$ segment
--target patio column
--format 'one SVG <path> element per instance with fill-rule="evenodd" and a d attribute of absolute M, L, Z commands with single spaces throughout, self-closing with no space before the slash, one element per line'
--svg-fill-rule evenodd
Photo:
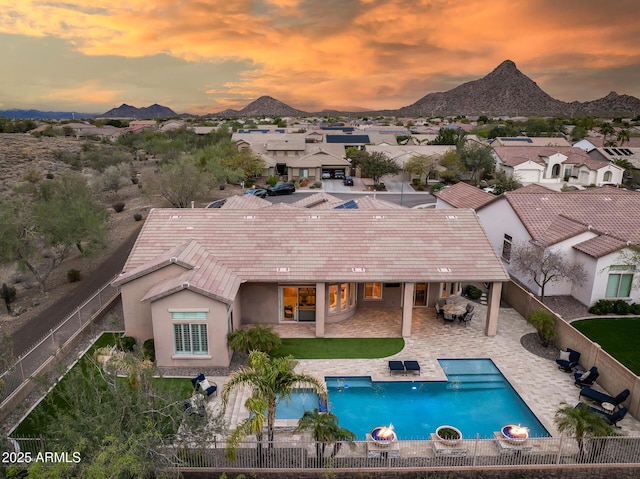
<path fill-rule="evenodd" d="M 316 328 L 315 335 L 317 337 L 324 337 L 325 333 L 326 299 L 326 294 L 325 283 L 316 283 L 316 301 L 315 324 Z"/>
<path fill-rule="evenodd" d="M 403 299 L 402 312 L 402 337 L 411 337 L 412 320 L 413 306 L 413 301 L 415 285 L 414 283 L 404 283 Z"/>
<path fill-rule="evenodd" d="M 494 336 L 497 334 L 498 318 L 501 294 L 502 286 L 502 282 L 492 282 L 489 291 L 485 329 L 485 334 L 488 336 Z"/>

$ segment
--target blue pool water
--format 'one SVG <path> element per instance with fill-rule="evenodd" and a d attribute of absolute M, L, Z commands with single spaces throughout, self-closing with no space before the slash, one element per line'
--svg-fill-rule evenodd
<path fill-rule="evenodd" d="M 319 408 L 318 396 L 313 392 L 309 390 L 300 389 L 293 391 L 290 399 L 279 399 L 277 402 L 276 419 L 300 419 L 305 411 L 312 411 L 316 408 Z"/>
<path fill-rule="evenodd" d="M 449 381 L 432 382 L 411 381 L 407 376 L 408 381 L 373 382 L 367 377 L 325 377 L 329 395 L 329 410 L 339 418 L 340 426 L 353 431 L 360 440 L 374 427 L 392 423 L 399 439 L 426 439 L 439 426 L 445 424 L 455 426 L 468 438 L 476 437 L 489 438 L 505 424 L 519 424 L 529 427 L 531 437 L 550 436 L 546 430 L 533 414 L 490 359 L 441 359 L 439 362 Z M 313 410 L 317 405 L 317 397 L 311 393 L 302 391 L 286 406 L 278 405 L 278 418 L 299 419 L 305 410 Z"/>

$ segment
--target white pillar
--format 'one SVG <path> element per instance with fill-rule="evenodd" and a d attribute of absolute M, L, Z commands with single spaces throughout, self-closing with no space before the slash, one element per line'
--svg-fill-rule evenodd
<path fill-rule="evenodd" d="M 315 335 L 317 337 L 324 337 L 325 331 L 326 301 L 326 296 L 325 283 L 316 283 L 316 299 L 315 324 L 316 328 Z"/>
<path fill-rule="evenodd" d="M 414 283 L 404 283 L 403 301 L 402 312 L 402 337 L 411 337 L 412 320 L 413 306 L 413 301 L 415 285 Z"/>

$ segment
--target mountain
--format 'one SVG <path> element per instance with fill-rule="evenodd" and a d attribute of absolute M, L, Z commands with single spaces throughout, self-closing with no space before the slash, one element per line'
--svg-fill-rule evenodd
<path fill-rule="evenodd" d="M 179 115 L 170 108 L 161 105 L 155 104 L 148 107 L 139 108 L 123 103 L 120 107 L 112 109 L 100 115 L 97 115 L 96 118 L 123 118 L 146 119 L 177 117 Z"/>
<path fill-rule="evenodd" d="M 535 82 L 518 70 L 514 62 L 510 60 L 506 60 L 486 76 L 478 80 L 468 82 L 445 92 L 430 93 L 411 105 L 399 109 L 401 116 L 415 116 L 443 114 L 508 115 L 565 115 L 566 103 L 553 98 L 543 91 Z"/>
<path fill-rule="evenodd" d="M 614 92 L 600 99 L 586 102 L 573 102 L 569 103 L 558 100 L 545 93 L 535 82 L 518 70 L 515 63 L 510 60 L 506 60 L 490 73 L 483 78 L 465 83 L 445 92 L 430 93 L 411 105 L 402 108 L 397 112 L 402 116 L 434 116 L 440 114 L 488 115 L 531 116 L 599 116 L 603 117 L 624 116 L 634 116 L 640 113 L 640 99 L 627 95 L 618 95 Z"/>
<path fill-rule="evenodd" d="M 629 116 L 634 117 L 640 113 L 640 99 L 629 95 L 619 95 L 615 92 L 611 92 L 606 96 L 596 100 L 580 103 L 577 107 L 577 114 L 581 116 L 607 117 L 624 116 Z"/>
<path fill-rule="evenodd" d="M 43 111 L 32 109 L 27 110 L 15 109 L 10 109 L 8 110 L 0 110 L 0 117 L 15 119 L 45 119 L 49 120 L 58 119 L 80 119 L 93 118 L 96 113 L 65 112 Z"/>
<path fill-rule="evenodd" d="M 246 117 L 275 116 L 281 117 L 292 116 L 304 116 L 309 115 L 309 113 L 295 109 L 284 103 L 269 96 L 261 96 L 261 97 L 252 102 L 238 112 L 233 116 Z M 235 110 L 225 110 L 225 112 L 231 112 Z"/>

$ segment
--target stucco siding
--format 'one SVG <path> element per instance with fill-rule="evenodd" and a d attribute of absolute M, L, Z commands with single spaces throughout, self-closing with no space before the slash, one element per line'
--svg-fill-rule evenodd
<path fill-rule="evenodd" d="M 168 278 L 174 277 L 184 272 L 184 268 L 175 264 L 171 264 L 161 269 L 136 279 L 121 286 L 121 293 L 125 327 L 125 334 L 134 337 L 140 342 L 153 337 L 152 316 L 150 304 L 146 302 L 142 304 L 141 300 L 153 285 Z"/>
<path fill-rule="evenodd" d="M 226 337 L 228 328 L 227 313 L 228 305 L 188 290 L 183 290 L 179 292 L 153 302 L 151 308 L 153 316 L 153 329 L 157 364 L 162 367 L 178 367 L 182 366 L 195 367 L 215 366 L 226 367 L 230 364 L 231 352 L 227 346 L 227 341 Z M 205 323 L 207 327 L 208 354 L 176 354 L 174 331 L 173 325 L 179 323 Z M 206 320 L 172 320 L 171 312 L 178 311 L 206 311 L 207 315 Z"/>
<path fill-rule="evenodd" d="M 246 283 L 240 286 L 239 292 L 241 311 L 242 324 L 254 324 L 258 323 L 267 324 L 277 324 L 279 320 L 279 295 L 277 283 Z"/>

